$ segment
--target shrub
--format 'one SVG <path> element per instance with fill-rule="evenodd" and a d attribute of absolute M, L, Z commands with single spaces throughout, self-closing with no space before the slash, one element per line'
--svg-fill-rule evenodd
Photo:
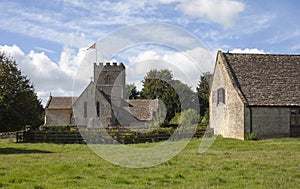
<path fill-rule="evenodd" d="M 254 133 L 250 133 L 245 135 L 245 140 L 257 140 L 257 135 Z"/>
<path fill-rule="evenodd" d="M 171 119 L 169 123 L 173 125 L 177 124 L 175 125 L 177 125 L 181 123 L 180 119 L 181 115 L 180 113 L 176 113 L 174 117 Z"/>
<path fill-rule="evenodd" d="M 199 119 L 199 116 L 196 110 L 191 108 L 189 109 L 188 109 L 180 113 L 176 113 L 176 115 L 171 119 L 170 124 L 175 125 L 181 124 L 188 125 L 193 124 L 197 124 Z"/>
<path fill-rule="evenodd" d="M 203 117 L 199 119 L 202 121 L 200 121 L 200 125 L 208 125 L 209 123 L 209 109 L 207 109 Z"/>
<path fill-rule="evenodd" d="M 41 125 L 39 128 L 39 130 L 48 131 L 73 131 L 73 132 L 78 130 L 77 126 L 75 125 Z"/>

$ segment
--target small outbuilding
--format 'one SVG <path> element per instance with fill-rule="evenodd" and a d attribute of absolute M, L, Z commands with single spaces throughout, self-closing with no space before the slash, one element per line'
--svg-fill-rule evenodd
<path fill-rule="evenodd" d="M 210 127 L 214 129 L 214 134 L 219 134 L 225 137 L 243 139 L 249 134 L 254 133 L 259 139 L 285 137 L 300 137 L 300 55 L 258 54 L 250 54 L 226 53 L 219 51 L 217 55 L 210 95 Z"/>
<path fill-rule="evenodd" d="M 50 96 L 45 107 L 45 125 L 60 125 L 69 124 L 73 123 L 72 101 L 72 100 L 76 100 L 76 97 L 54 97 L 50 95 Z"/>

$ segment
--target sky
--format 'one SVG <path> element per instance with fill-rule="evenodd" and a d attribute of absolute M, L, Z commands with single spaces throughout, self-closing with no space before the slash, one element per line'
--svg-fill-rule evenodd
<path fill-rule="evenodd" d="M 240 53 L 265 53 L 288 54 L 299 54 L 300 50 L 300 5 L 299 1 L 265 0 L 155 0 L 151 1 L 141 0 L 104 1 L 92 0 L 88 1 L 78 0 L 54 0 L 50 1 L 40 0 L 0 0 L 0 51 L 4 51 L 14 58 L 22 72 L 31 80 L 40 99 L 45 103 L 50 93 L 54 96 L 66 96 L 79 95 L 86 85 L 92 78 L 92 66 L 95 61 L 95 54 L 102 54 L 99 50 L 88 49 L 94 42 L 105 50 L 110 49 L 118 49 L 107 59 L 98 58 L 97 62 L 102 61 L 108 61 L 123 62 L 127 68 L 127 83 L 135 83 L 140 89 L 146 72 L 153 68 L 160 69 L 167 68 L 171 70 L 175 79 L 178 79 L 188 84 L 194 91 L 202 72 L 213 72 L 215 57 L 218 50 Z M 85 82 L 77 85 L 73 82 L 84 78 Z"/>

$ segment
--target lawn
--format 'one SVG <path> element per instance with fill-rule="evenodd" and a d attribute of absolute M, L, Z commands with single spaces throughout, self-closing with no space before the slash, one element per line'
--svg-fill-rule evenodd
<path fill-rule="evenodd" d="M 300 139 L 277 139 L 258 141 L 244 141 L 229 139 L 218 138 L 207 152 L 201 154 L 197 153 L 201 139 L 193 139 L 183 151 L 172 159 L 158 166 L 147 168 L 131 169 L 117 166 L 103 160 L 91 151 L 88 146 L 81 144 L 69 144 L 71 145 L 42 143 L 36 144 L 16 144 L 12 140 L 4 139 L 0 140 L 0 188 L 85 188 L 186 188 L 295 188 L 299 188 L 300 184 Z M 144 144 L 140 146 L 136 144 L 137 147 L 146 147 L 154 144 Z"/>

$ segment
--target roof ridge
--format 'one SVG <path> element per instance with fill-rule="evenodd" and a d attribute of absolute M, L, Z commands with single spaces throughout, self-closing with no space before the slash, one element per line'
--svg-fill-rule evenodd
<path fill-rule="evenodd" d="M 284 54 L 277 53 L 279 54 L 275 53 L 253 53 L 237 52 L 227 52 L 219 51 L 223 53 L 223 54 L 227 54 L 240 55 L 255 55 L 270 56 L 300 56 L 300 54 L 291 54 L 283 53 Z"/>

